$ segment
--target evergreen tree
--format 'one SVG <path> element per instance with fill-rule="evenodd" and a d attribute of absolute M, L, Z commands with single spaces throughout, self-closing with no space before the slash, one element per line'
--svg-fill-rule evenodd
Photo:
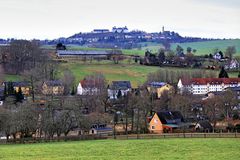
<path fill-rule="evenodd" d="M 240 78 L 240 72 L 239 70 L 238 78 Z"/>
<path fill-rule="evenodd" d="M 24 100 L 24 95 L 23 95 L 21 87 L 20 87 L 18 92 L 15 91 L 16 101 L 17 102 L 22 102 L 23 98 Z"/>
<path fill-rule="evenodd" d="M 117 94 L 117 97 L 118 99 L 122 97 L 122 93 L 120 89 Z"/>
<path fill-rule="evenodd" d="M 75 95 L 76 94 L 75 89 L 75 87 L 73 86 L 71 91 L 71 95 Z"/>
<path fill-rule="evenodd" d="M 219 78 L 229 78 L 228 74 L 225 70 L 224 67 L 222 67 L 220 73 L 219 74 Z"/>

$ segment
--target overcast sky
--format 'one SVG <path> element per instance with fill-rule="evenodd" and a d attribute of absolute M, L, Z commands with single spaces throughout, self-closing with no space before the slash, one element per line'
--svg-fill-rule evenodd
<path fill-rule="evenodd" d="M 58 0 L 0 0 L 0 38 L 17 38 L 30 39 L 34 38 L 45 39 L 50 39 L 62 37 L 67 37 L 80 32 L 89 32 L 96 28 L 98 29 L 105 28 L 110 29 L 114 26 L 127 26 L 130 30 L 137 29 L 149 32 L 157 32 L 161 31 L 162 26 L 165 26 L 165 30 L 169 30 L 178 32 L 184 36 L 212 37 L 217 38 L 240 38 L 240 0 L 117 0 Z"/>

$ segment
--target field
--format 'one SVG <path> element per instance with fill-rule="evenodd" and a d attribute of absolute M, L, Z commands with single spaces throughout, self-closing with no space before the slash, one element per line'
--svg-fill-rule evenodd
<path fill-rule="evenodd" d="M 240 56 L 240 39 L 235 39 L 233 40 L 219 40 L 200 42 L 180 43 L 172 43 L 171 45 L 171 49 L 174 50 L 175 50 L 177 45 L 179 45 L 184 48 L 184 51 L 186 51 L 187 47 L 190 47 L 197 50 L 196 55 L 203 55 L 212 53 L 213 49 L 217 48 L 223 51 L 224 52 L 228 46 L 235 46 L 237 51 L 237 53 L 236 55 Z M 153 51 L 151 52 L 155 53 L 161 48 L 163 48 L 164 47 L 160 44 L 158 43 L 147 42 L 143 43 L 138 43 L 142 45 L 141 49 L 124 49 L 122 50 L 123 54 L 128 55 L 137 55 L 144 56 L 145 51 L 148 50 Z M 91 48 L 75 45 L 69 45 L 68 44 L 67 49 L 74 50 L 113 50 L 111 49 Z M 43 46 L 43 48 L 49 48 L 54 49 L 54 46 Z"/>
<path fill-rule="evenodd" d="M 221 40 L 211 41 L 201 42 L 183 43 L 175 43 L 171 45 L 171 47 L 174 51 L 175 50 L 177 45 L 179 45 L 184 48 L 184 50 L 185 52 L 187 47 L 192 47 L 190 48 L 195 49 L 197 50 L 196 54 L 199 55 L 203 55 L 212 53 L 213 49 L 217 48 L 223 51 L 224 52 L 228 46 L 235 46 L 237 51 L 237 53 L 236 55 L 240 56 L 240 39 L 237 39 L 233 40 Z"/>
<path fill-rule="evenodd" d="M 86 160 L 96 159 L 123 160 L 127 159 L 146 160 L 158 160 L 162 159 L 173 160 L 177 159 L 186 160 L 235 160 L 239 159 L 240 155 L 239 149 L 240 147 L 240 139 L 229 139 L 221 138 L 209 139 L 211 138 L 204 139 L 198 138 L 190 139 L 176 139 L 172 138 L 170 139 L 132 140 L 96 140 L 72 142 L 61 142 L 49 143 L 29 144 L 3 145 L 0 145 L 0 159 L 5 160 L 28 160 L 32 159 L 39 160 L 43 160 L 76 159 L 88 159 Z"/>
<path fill-rule="evenodd" d="M 108 61 L 105 62 L 99 62 L 101 63 L 96 62 L 84 64 L 80 62 L 71 62 L 64 64 L 61 65 L 61 70 L 67 69 L 71 70 L 76 78 L 77 83 L 78 82 L 83 79 L 86 75 L 88 75 L 96 73 L 102 73 L 110 84 L 111 81 L 118 80 L 128 80 L 132 82 L 132 86 L 135 87 L 145 82 L 149 73 L 157 71 L 160 67 L 154 67 L 139 65 L 122 63 L 120 64 L 113 64 L 113 62 Z"/>
<path fill-rule="evenodd" d="M 75 78 L 76 85 L 77 85 L 79 81 L 83 79 L 85 76 L 97 73 L 100 73 L 104 75 L 108 83 L 112 81 L 121 80 L 126 80 L 131 81 L 132 87 L 138 87 L 138 86 L 143 84 L 147 79 L 148 74 L 151 73 L 155 72 L 159 70 L 168 70 L 173 72 L 182 71 L 199 70 L 197 69 L 188 68 L 160 67 L 162 68 L 155 66 L 148 66 L 136 64 L 132 61 L 130 64 L 126 61 L 120 62 L 120 64 L 115 64 L 111 61 L 103 61 L 99 62 L 93 60 L 91 64 L 88 60 L 86 63 L 77 61 L 70 61 L 67 63 L 62 63 L 60 64 L 59 73 L 59 78 L 63 74 L 64 70 L 69 69 L 74 74 Z M 11 75 L 5 75 L 5 80 L 8 81 L 18 81 L 22 79 L 21 76 Z M 239 72 L 230 72 L 232 73 L 228 73 L 230 77 L 237 77 L 238 73 Z M 219 71 L 215 71 L 218 75 Z"/>

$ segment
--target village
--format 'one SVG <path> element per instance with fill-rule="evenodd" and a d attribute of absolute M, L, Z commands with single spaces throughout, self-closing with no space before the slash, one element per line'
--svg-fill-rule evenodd
<path fill-rule="evenodd" d="M 25 81 L 4 81 L 0 90 L 1 132 L 1 139 L 19 139 L 28 137 L 37 138 L 41 137 L 48 139 L 59 137 L 86 135 L 117 136 L 116 135 L 140 134 L 189 133 L 240 132 L 239 106 L 240 88 L 240 78 L 229 78 L 228 71 L 236 71 L 240 68 L 237 60 L 233 58 L 232 51 L 224 56 L 222 51 L 218 51 L 209 57 L 195 57 L 190 48 L 185 54 L 179 45 L 176 50 L 176 56 L 168 56 L 174 52 L 170 51 L 160 50 L 158 55 L 146 51 L 145 56 L 140 58 L 132 57 L 136 62 L 144 65 L 165 66 L 185 68 L 193 66 L 207 70 L 216 70 L 219 72 L 218 77 L 199 71 L 178 73 L 178 74 L 167 71 L 160 71 L 149 75 L 148 80 L 143 84 L 139 86 L 132 86 L 131 81 L 126 80 L 112 81 L 107 83 L 105 76 L 99 72 L 91 75 L 87 75 L 82 79 L 76 79 L 69 69 L 65 71 L 59 80 L 54 73 L 57 72 L 56 62 L 70 60 L 87 61 L 91 61 L 99 59 L 106 60 L 114 60 L 114 65 L 127 58 L 121 52 L 115 51 L 75 51 L 67 50 L 61 43 L 56 45 L 55 57 L 51 55 L 47 62 L 41 60 L 45 57 L 33 57 L 39 65 L 34 64 L 26 59 L 24 66 L 19 66 L 14 70 L 21 72 L 18 69 L 35 65 L 40 67 L 23 74 Z M 9 52 L 3 52 L 2 57 L 3 67 L 8 66 L 9 60 Z M 21 46 L 27 42 L 30 46 L 36 42 L 15 41 L 15 43 Z M 210 66 L 203 66 L 205 60 L 215 64 Z M 4 70 L 13 71 L 9 67 Z M 173 79 L 173 77 L 177 78 L 177 84 Z M 15 49 L 14 45 L 9 47 Z"/>

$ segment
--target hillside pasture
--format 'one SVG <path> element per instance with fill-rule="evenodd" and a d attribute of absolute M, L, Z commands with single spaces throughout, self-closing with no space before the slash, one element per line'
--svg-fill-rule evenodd
<path fill-rule="evenodd" d="M 182 43 L 173 43 L 171 44 L 171 48 L 172 50 L 176 50 L 177 45 L 180 45 L 186 52 L 187 47 L 192 47 L 190 48 L 195 49 L 197 50 L 196 55 L 204 55 L 208 54 L 213 53 L 213 50 L 217 48 L 223 52 L 225 52 L 225 51 L 228 46 L 235 46 L 237 51 L 236 56 L 240 56 L 240 39 L 236 39 L 234 40 L 224 40 L 208 41 L 200 42 Z"/>

